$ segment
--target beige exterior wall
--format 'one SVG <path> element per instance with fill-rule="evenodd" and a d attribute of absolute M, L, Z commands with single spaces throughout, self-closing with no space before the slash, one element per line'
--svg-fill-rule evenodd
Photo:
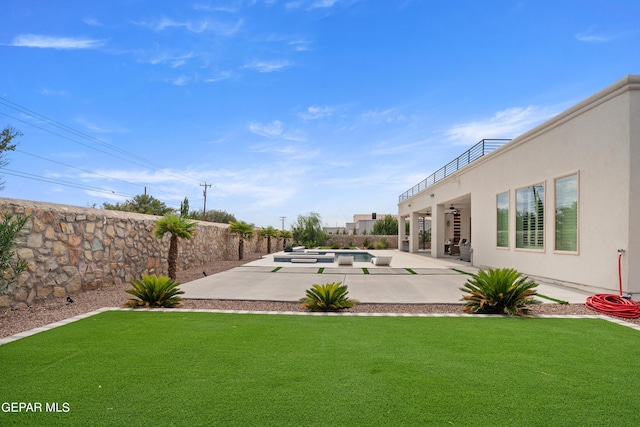
<path fill-rule="evenodd" d="M 617 256 L 619 248 L 626 251 L 623 257 L 623 289 L 640 297 L 640 244 L 633 236 L 639 236 L 640 226 L 634 217 L 640 206 L 640 75 L 633 75 L 621 80 L 452 175 L 399 204 L 399 215 L 405 217 L 428 211 L 432 213 L 432 256 L 441 256 L 448 231 L 442 214 L 452 203 L 463 206 L 461 210 L 463 229 L 466 215 L 471 217 L 471 239 L 474 265 L 490 267 L 512 267 L 528 274 L 566 282 L 618 290 Z M 540 183 L 545 184 L 545 250 L 515 249 L 515 198 L 517 189 Z M 579 173 L 579 251 L 571 254 L 555 251 L 555 179 L 573 173 Z M 509 248 L 496 248 L 496 195 L 505 192 L 509 193 Z M 412 244 L 409 251 L 415 251 L 417 246 Z"/>

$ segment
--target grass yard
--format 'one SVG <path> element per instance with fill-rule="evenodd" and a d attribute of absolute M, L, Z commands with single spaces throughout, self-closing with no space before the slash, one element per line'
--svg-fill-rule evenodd
<path fill-rule="evenodd" d="M 115 311 L 102 314 L 1 346 L 0 359 L 3 369 L 0 391 L 3 404 L 0 425 L 123 425 L 352 426 L 451 426 L 555 426 L 598 425 L 635 426 L 640 424 L 640 368 L 640 332 L 598 319 L 441 318 L 393 317 L 323 317 L 279 315 L 244 315 L 203 313 Z M 7 402 L 42 403 L 42 412 L 6 412 Z M 45 412 L 47 403 L 57 402 L 59 412 Z"/>

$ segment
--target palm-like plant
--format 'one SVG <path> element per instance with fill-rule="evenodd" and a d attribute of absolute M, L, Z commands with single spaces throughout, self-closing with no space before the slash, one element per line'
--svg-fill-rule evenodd
<path fill-rule="evenodd" d="M 271 253 L 271 239 L 272 237 L 276 237 L 278 236 L 278 232 L 274 227 L 270 226 L 264 228 L 259 231 L 260 235 L 267 238 L 267 253 Z"/>
<path fill-rule="evenodd" d="M 154 235 L 159 238 L 163 238 L 165 234 L 169 233 L 171 235 L 168 259 L 168 275 L 172 280 L 176 280 L 176 276 L 178 253 L 178 239 L 182 239 L 189 240 L 194 236 L 195 232 L 196 222 L 170 214 L 162 218 L 156 222 L 156 226 L 154 230 Z"/>
<path fill-rule="evenodd" d="M 524 277 L 516 269 L 505 268 L 499 269 L 480 270 L 478 274 L 474 274 L 460 290 L 471 293 L 463 296 L 465 306 L 462 311 L 473 313 L 517 315 L 527 317 L 529 312 L 527 305 L 541 303 L 533 298 L 538 292 L 534 289 L 538 284 L 524 275 Z"/>
<path fill-rule="evenodd" d="M 312 311 L 336 311 L 351 308 L 360 302 L 352 299 L 348 297 L 347 285 L 341 285 L 340 281 L 335 283 L 329 283 L 320 285 L 315 283 L 312 287 L 306 291 L 306 297 L 301 298 L 300 301 L 306 308 Z"/>
<path fill-rule="evenodd" d="M 253 236 L 254 230 L 254 226 L 243 221 L 234 222 L 232 221 L 229 228 L 230 232 L 239 236 L 239 247 L 238 252 L 239 256 L 239 260 L 243 260 L 244 248 L 244 240 L 249 239 Z"/>
<path fill-rule="evenodd" d="M 124 291 L 137 298 L 131 298 L 124 304 L 130 307 L 174 307 L 180 304 L 182 298 L 177 296 L 185 293 L 178 288 L 179 284 L 166 276 L 143 276 L 142 280 L 134 280 L 131 284 L 134 288 Z"/>

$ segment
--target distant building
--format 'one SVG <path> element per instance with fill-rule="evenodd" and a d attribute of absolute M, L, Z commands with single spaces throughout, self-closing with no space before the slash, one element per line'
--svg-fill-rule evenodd
<path fill-rule="evenodd" d="M 343 230 L 348 234 L 353 234 L 353 230 L 356 229 L 356 234 L 360 235 L 367 234 L 372 234 L 375 223 L 379 220 L 383 219 L 387 216 L 391 216 L 397 219 L 397 215 L 391 214 L 382 214 L 373 213 L 369 214 L 355 214 L 353 217 L 353 222 L 346 223 L 344 227 L 323 227 L 323 230 L 328 234 L 332 235 L 339 234 L 343 234 Z"/>

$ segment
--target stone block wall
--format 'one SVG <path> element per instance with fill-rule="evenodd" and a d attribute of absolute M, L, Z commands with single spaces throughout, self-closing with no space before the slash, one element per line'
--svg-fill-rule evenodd
<path fill-rule="evenodd" d="M 17 284 L 10 286 L 7 293 L 0 296 L 0 307 L 13 307 L 41 299 L 66 296 L 84 289 L 90 289 L 133 281 L 145 275 L 167 275 L 168 235 L 161 240 L 152 235 L 158 216 L 11 199 L 0 198 L 0 212 L 19 213 L 30 217 L 20 237 L 16 251 L 19 257 L 28 261 L 28 270 L 20 276 Z M 238 259 L 238 237 L 229 233 L 229 225 L 204 222 L 198 222 L 195 236 L 190 241 L 181 240 L 179 244 L 178 271 L 221 260 Z M 251 242 L 245 242 L 244 254 L 266 253 L 267 241 L 256 235 Z M 272 251 L 282 250 L 282 242 L 272 238 Z"/>

